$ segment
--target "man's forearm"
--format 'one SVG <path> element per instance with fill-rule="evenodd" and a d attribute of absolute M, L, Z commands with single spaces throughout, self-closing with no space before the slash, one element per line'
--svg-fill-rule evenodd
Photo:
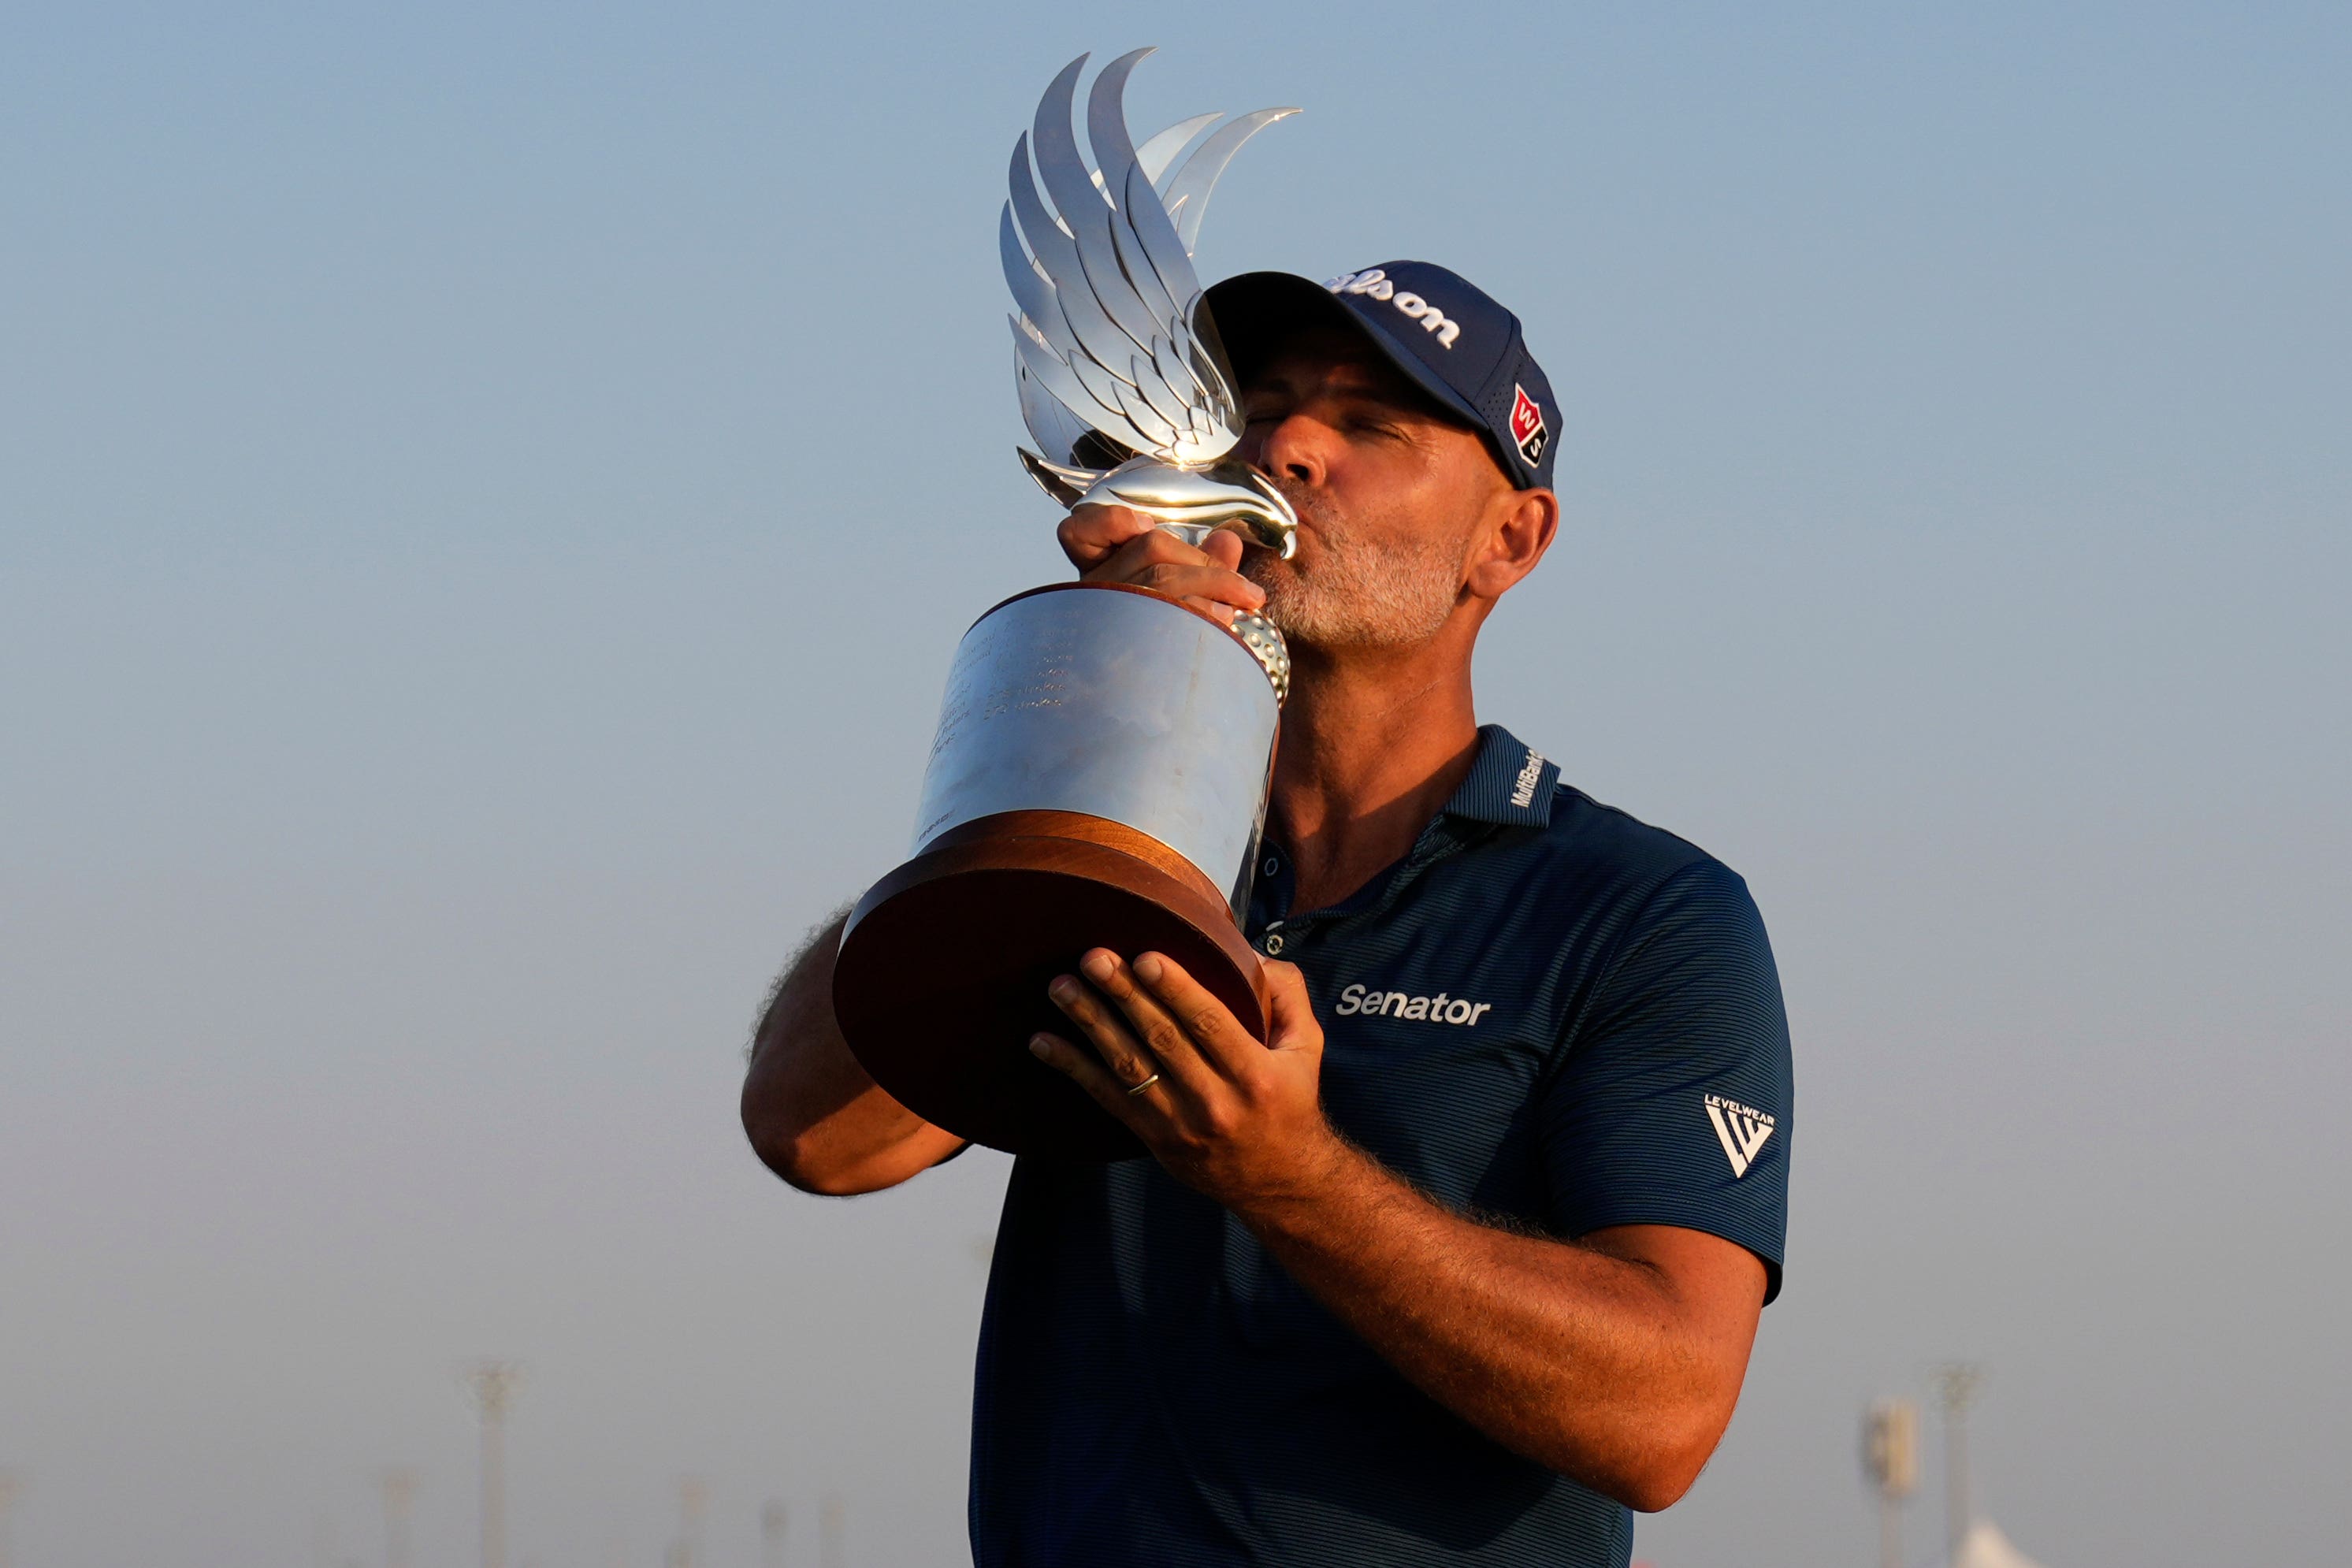
<path fill-rule="evenodd" d="M 851 1053 L 832 1011 L 832 970 L 845 920 L 838 918 L 816 933 L 788 968 L 755 1034 L 741 1099 L 742 1123 L 756 1152 L 776 1173 L 803 1190 L 831 1195 L 857 1194 L 897 1184 L 959 1151 L 963 1141 L 919 1119 L 878 1087 Z"/>
<path fill-rule="evenodd" d="M 1237 1212 L 1297 1280 L 1417 1386 L 1502 1445 L 1642 1510 L 1665 1507 L 1685 1491 L 1718 1440 L 1736 1400 L 1764 1281 L 1758 1263 L 1743 1294 L 1737 1271 L 1727 1276 L 1739 1302 L 1692 1301 L 1673 1281 L 1690 1270 L 1661 1268 L 1643 1254 L 1685 1247 L 1727 1248 L 1730 1243 L 1663 1227 L 1629 1227 L 1573 1244 L 1486 1226 L 1445 1209 L 1335 1135 L 1322 1177 L 1309 1188 L 1252 1201 Z"/>
<path fill-rule="evenodd" d="M 1733 1242 L 1673 1226 L 1623 1226 L 1566 1243 L 1477 1224 L 1439 1205 L 1341 1139 L 1318 1101 L 1324 1040 L 1300 970 L 1275 961 L 1264 965 L 1271 1026 L 1261 1042 L 1223 1005 L 1165 956 L 1145 952 L 1134 962 L 1096 948 L 1048 992 L 1093 1048 L 1042 1033 L 1031 1047 L 1138 1135 L 1170 1173 L 1241 1216 L 1297 1279 L 1416 1385 L 1499 1443 L 1639 1509 L 1664 1508 L 1686 1489 L 1719 1438 L 1736 1402 L 1765 1288 L 1764 1265 Z"/>

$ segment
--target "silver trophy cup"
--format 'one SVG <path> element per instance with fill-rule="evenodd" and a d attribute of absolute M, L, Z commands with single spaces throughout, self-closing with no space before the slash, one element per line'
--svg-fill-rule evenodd
<path fill-rule="evenodd" d="M 1264 1037 L 1266 1018 L 1256 959 L 1239 934 L 1263 819 L 1289 657 L 1271 623 L 1244 613 L 1229 625 L 1175 600 L 1125 585 L 1067 584 L 1019 595 L 982 616 L 958 648 L 925 780 L 911 858 L 868 891 L 851 914 L 835 971 L 835 1010 L 854 1053 L 884 1089 L 924 1119 L 980 1142 L 1029 1155 L 1101 1160 L 1141 1152 L 1126 1131 L 1025 1048 L 1031 1034 L 1069 1028 L 1044 990 L 1089 947 L 1166 952 Z M 1288 556 L 1297 518 L 1266 477 L 1232 457 L 1242 429 L 1233 375 L 1192 268 L 1192 252 L 1213 184 L 1244 141 L 1292 109 L 1190 118 L 1136 145 L 1124 123 L 1123 89 L 1145 48 L 1102 69 L 1087 98 L 1087 163 L 1073 123 L 1083 56 L 1058 74 L 1014 150 L 999 245 L 1014 300 L 1015 379 L 1024 419 L 1039 449 L 1018 451 L 1026 471 L 1060 503 L 1126 505 L 1194 544 L 1220 528 Z"/>

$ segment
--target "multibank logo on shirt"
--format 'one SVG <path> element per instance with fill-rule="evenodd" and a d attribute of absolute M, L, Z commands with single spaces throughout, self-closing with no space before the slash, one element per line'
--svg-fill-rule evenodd
<path fill-rule="evenodd" d="M 1705 1109 L 1737 1178 L 1744 1177 L 1777 1125 L 1773 1116 L 1710 1092 L 1704 1097 Z"/>

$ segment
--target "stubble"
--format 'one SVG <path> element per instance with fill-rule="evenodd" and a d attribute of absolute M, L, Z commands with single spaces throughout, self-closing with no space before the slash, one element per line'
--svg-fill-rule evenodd
<path fill-rule="evenodd" d="M 1354 526 L 1318 497 L 1285 485 L 1280 486 L 1316 538 L 1312 566 L 1255 549 L 1245 553 L 1241 573 L 1267 593 L 1263 613 L 1290 640 L 1317 647 L 1397 647 L 1427 641 L 1445 625 L 1459 599 L 1467 539 L 1437 537 L 1411 528 L 1376 529 Z"/>

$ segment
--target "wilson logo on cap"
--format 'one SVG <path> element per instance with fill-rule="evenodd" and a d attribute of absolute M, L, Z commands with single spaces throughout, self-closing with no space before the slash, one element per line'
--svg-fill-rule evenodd
<path fill-rule="evenodd" d="M 1548 428 L 1540 407 L 1523 387 L 1514 384 L 1515 399 L 1509 420 L 1511 437 L 1519 453 L 1531 467 L 1538 465 L 1548 440 Z"/>
<path fill-rule="evenodd" d="M 1360 273 L 1347 274 L 1327 281 L 1323 286 L 1334 294 L 1365 295 L 1388 303 L 1436 336 L 1440 345 L 1451 350 L 1460 334 L 1462 327 L 1416 293 L 1398 291 L 1393 281 L 1388 279 L 1383 268 L 1374 268 Z"/>

